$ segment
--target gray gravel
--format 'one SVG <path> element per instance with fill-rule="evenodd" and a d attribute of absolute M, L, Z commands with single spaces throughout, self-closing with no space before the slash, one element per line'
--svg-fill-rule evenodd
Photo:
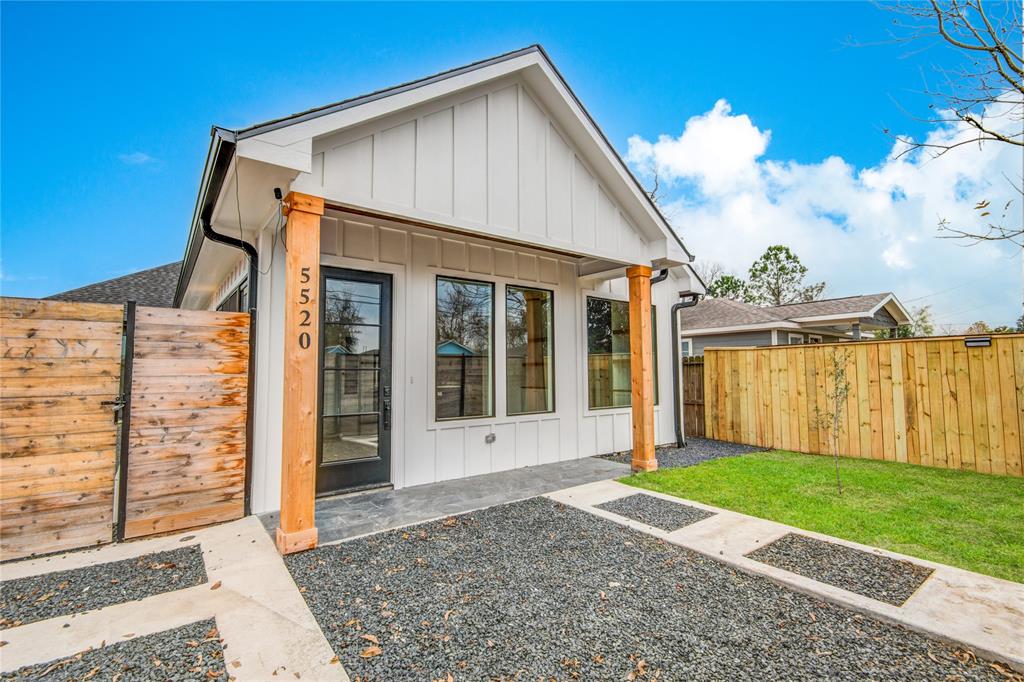
<path fill-rule="evenodd" d="M 887 680 L 1002 679 L 985 661 L 957 660 L 958 648 L 784 588 L 762 577 L 745 574 L 691 551 L 545 498 L 535 498 L 401 530 L 391 531 L 286 557 L 285 561 L 325 635 L 353 679 L 373 680 L 488 679 L 548 679 L 615 680 L 630 679 L 695 680 L 784 679 Z"/>
<path fill-rule="evenodd" d="M 660 468 L 678 468 L 692 466 L 702 462 L 725 457 L 730 457 L 755 452 L 762 452 L 765 448 L 714 440 L 692 437 L 687 440 L 687 444 L 684 448 L 666 447 L 656 448 L 656 457 Z M 631 464 L 631 450 L 600 456 L 601 458 L 627 464 Z"/>
<path fill-rule="evenodd" d="M 933 570 L 906 561 L 894 559 L 806 536 L 790 533 L 748 554 L 749 558 L 890 604 L 901 606 L 931 574 Z"/>
<path fill-rule="evenodd" d="M 173 550 L 148 554 L 129 559 L 0 582 L 0 629 L 123 603 L 174 590 L 186 588 L 206 582 L 207 578 L 201 550 L 197 544 Z"/>
<path fill-rule="evenodd" d="M 600 504 L 596 507 L 670 532 L 713 516 L 712 512 L 688 505 L 669 501 L 647 494 L 639 493 Z"/>
<path fill-rule="evenodd" d="M 83 680 L 132 682 L 137 680 L 154 681 L 202 680 L 208 682 L 226 681 L 228 677 L 225 667 L 224 653 L 214 619 L 208 619 L 177 628 L 90 650 L 68 657 L 21 668 L 0 676 L 2 680 L 38 679 L 60 681 Z"/>

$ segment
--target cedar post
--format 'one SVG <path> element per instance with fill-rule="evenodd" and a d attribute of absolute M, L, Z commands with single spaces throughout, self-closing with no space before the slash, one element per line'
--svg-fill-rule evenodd
<path fill-rule="evenodd" d="M 629 284 L 630 357 L 631 377 L 632 431 L 633 435 L 632 471 L 652 471 L 657 469 L 654 444 L 653 347 L 651 301 L 651 267 L 637 265 L 627 269 L 626 273 Z"/>
<path fill-rule="evenodd" d="M 317 406 L 319 334 L 319 298 L 320 220 L 324 210 L 323 198 L 292 192 L 284 200 L 284 212 L 287 217 L 286 227 L 284 377 L 281 491 L 280 521 L 276 533 L 276 545 L 282 555 L 317 547 L 318 533 L 314 521 L 316 462 Z"/>

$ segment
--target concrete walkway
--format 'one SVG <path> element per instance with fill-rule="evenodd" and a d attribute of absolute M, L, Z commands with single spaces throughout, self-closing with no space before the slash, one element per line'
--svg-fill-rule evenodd
<path fill-rule="evenodd" d="M 0 639 L 7 641 L 0 655 L 0 670 L 6 673 L 30 665 L 70 656 L 87 649 L 110 645 L 214 617 L 223 642 L 227 674 L 238 680 L 263 681 L 273 679 L 348 680 L 273 544 L 256 518 L 249 518 L 196 531 L 4 565 L 0 569 L 4 581 L 126 559 L 199 542 L 209 581 L 203 584 L 69 616 L 56 617 L 0 631 Z"/>
<path fill-rule="evenodd" d="M 574 487 L 548 494 L 549 498 L 658 537 L 726 563 L 748 573 L 762 575 L 802 593 L 827 599 L 868 615 L 880 618 L 949 641 L 965 644 L 980 655 L 1007 662 L 1024 672 L 1024 585 L 796 528 L 782 524 L 606 480 Z M 902 606 L 894 606 L 751 559 L 744 556 L 788 533 L 796 533 L 932 568 L 934 572 Z M 649 494 L 675 503 L 683 503 L 713 512 L 714 516 L 670 532 L 596 508 L 599 504 L 639 493 Z"/>
<path fill-rule="evenodd" d="M 583 458 L 404 488 L 399 490 L 385 489 L 318 499 L 315 512 L 320 544 L 327 544 L 364 535 L 530 498 L 568 487 L 628 475 L 631 469 L 627 465 L 598 458 Z M 270 513 L 259 517 L 269 532 L 273 534 L 278 524 L 278 513 Z"/>

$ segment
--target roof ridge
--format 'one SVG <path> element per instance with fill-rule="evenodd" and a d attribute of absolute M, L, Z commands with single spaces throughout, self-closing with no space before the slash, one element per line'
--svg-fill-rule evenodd
<path fill-rule="evenodd" d="M 778 308 L 797 305 L 804 305 L 853 299 L 858 298 L 865 298 L 879 296 L 884 296 L 893 295 L 892 292 L 877 292 L 879 293 L 853 295 L 821 299 L 817 299 L 810 301 L 799 301 L 771 306 L 767 308 Z"/>

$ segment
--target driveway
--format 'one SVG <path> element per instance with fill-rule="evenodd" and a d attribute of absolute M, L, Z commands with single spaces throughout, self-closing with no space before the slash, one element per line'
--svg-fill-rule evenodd
<path fill-rule="evenodd" d="M 1005 668 L 993 667 L 966 650 L 783 587 L 762 576 L 754 576 L 664 540 L 546 498 L 535 498 L 404 529 L 394 530 L 288 557 L 285 561 L 329 643 L 353 679 L 634 679 L 936 679 L 1005 680 Z"/>

